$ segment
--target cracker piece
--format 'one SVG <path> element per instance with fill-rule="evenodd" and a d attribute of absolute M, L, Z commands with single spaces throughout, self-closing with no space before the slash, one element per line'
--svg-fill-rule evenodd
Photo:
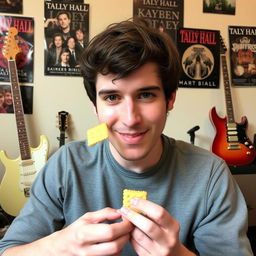
<path fill-rule="evenodd" d="M 88 146 L 91 146 L 95 144 L 108 138 L 108 131 L 106 123 L 101 123 L 103 124 L 98 125 L 95 127 L 91 128 L 87 130 L 87 140 Z"/>
<path fill-rule="evenodd" d="M 128 207 L 137 212 L 140 213 L 140 211 L 131 207 L 130 202 L 132 198 L 138 198 L 147 199 L 147 192 L 145 191 L 136 190 L 132 190 L 124 189 L 123 192 L 123 206 L 124 206 Z"/>

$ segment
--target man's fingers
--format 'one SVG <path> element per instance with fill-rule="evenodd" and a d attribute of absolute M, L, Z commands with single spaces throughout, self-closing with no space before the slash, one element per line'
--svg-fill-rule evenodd
<path fill-rule="evenodd" d="M 120 213 L 118 213 L 115 209 L 109 208 L 105 208 L 94 212 L 88 212 L 81 217 L 82 221 L 83 220 L 87 223 L 98 223 L 109 220 L 113 220 L 117 219 L 121 217 Z"/>
<path fill-rule="evenodd" d="M 148 218 L 162 227 L 167 228 L 172 228 L 175 224 L 176 222 L 164 208 L 159 205 L 148 200 L 147 200 L 140 198 L 133 198 L 131 201 L 131 206 L 136 209 L 142 212 L 142 214 Z"/>
<path fill-rule="evenodd" d="M 79 244 L 87 243 L 91 244 L 96 243 L 100 243 L 114 240 L 131 232 L 133 228 L 133 225 L 127 220 L 125 220 L 120 222 L 111 224 L 106 224 L 102 223 L 94 224 L 82 223 L 77 234 L 77 239 Z"/>

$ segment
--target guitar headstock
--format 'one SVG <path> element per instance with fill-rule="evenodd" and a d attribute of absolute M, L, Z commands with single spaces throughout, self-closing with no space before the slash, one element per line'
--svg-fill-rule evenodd
<path fill-rule="evenodd" d="M 16 36 L 18 33 L 18 32 L 17 28 L 11 26 L 6 37 L 5 42 L 3 48 L 3 54 L 7 60 L 11 60 L 11 59 L 15 60 L 17 54 L 21 52 L 20 48 L 19 48 L 17 43 L 16 40 Z"/>
<path fill-rule="evenodd" d="M 225 54 L 227 50 L 227 48 L 224 41 L 223 37 L 220 35 L 220 52 L 221 54 Z"/>
<path fill-rule="evenodd" d="M 68 128 L 68 123 L 69 113 L 65 111 L 61 111 L 59 112 L 58 113 L 58 125 L 60 132 L 65 132 Z"/>

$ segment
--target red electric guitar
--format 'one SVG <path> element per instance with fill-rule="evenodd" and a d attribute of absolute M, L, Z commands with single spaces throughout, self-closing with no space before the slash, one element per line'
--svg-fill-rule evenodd
<path fill-rule="evenodd" d="M 234 113 L 233 109 L 229 77 L 226 58 L 226 52 L 227 50 L 223 41 L 221 37 L 221 60 L 224 82 L 225 95 L 227 116 L 223 118 L 219 117 L 214 106 L 210 112 L 210 119 L 216 130 L 216 134 L 212 144 L 212 152 L 219 156 L 225 160 L 229 166 L 240 166 L 244 165 L 249 164 L 255 159 L 256 155 L 256 151 L 251 141 L 246 135 L 246 130 L 248 122 L 245 116 L 242 117 L 240 123 L 236 123 L 234 119 Z"/>

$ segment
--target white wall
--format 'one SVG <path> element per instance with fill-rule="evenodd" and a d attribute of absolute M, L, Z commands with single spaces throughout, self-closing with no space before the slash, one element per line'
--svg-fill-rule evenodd
<path fill-rule="evenodd" d="M 50 77 L 44 76 L 44 59 L 43 52 L 44 30 L 43 26 L 44 12 L 44 4 L 43 0 L 23 0 L 24 4 L 24 16 L 35 18 L 35 45 L 34 64 L 34 110 L 33 115 L 25 115 L 27 129 L 31 146 L 36 147 L 39 142 L 40 133 L 46 135 L 50 142 L 50 152 L 51 154 L 58 149 L 58 141 L 59 131 L 56 116 L 59 111 L 64 110 L 69 112 L 71 117 L 70 127 L 67 141 L 84 139 L 86 130 L 96 124 L 97 120 L 91 110 L 91 106 L 87 98 L 82 82 L 82 78 L 74 77 Z M 224 94 L 223 82 L 218 89 L 193 89 L 181 88 L 178 90 L 177 99 L 174 110 L 169 116 L 165 132 L 166 134 L 189 142 L 189 137 L 186 131 L 195 125 L 199 125 L 200 129 L 196 134 L 195 144 L 205 148 L 209 149 L 214 136 L 214 130 L 209 119 L 209 112 L 212 107 L 216 105 L 219 115 L 225 115 Z M 256 8 L 256 0 L 236 0 L 236 15 L 203 14 L 202 10 L 203 0 L 184 0 L 184 26 L 194 28 L 216 29 L 220 31 L 227 43 L 228 33 L 228 25 L 233 25 L 256 26 L 255 12 Z M 132 17 L 132 0 L 88 0 L 90 7 L 90 38 L 105 28 L 108 24 L 126 19 Z M 256 131 L 256 87 L 232 88 L 234 109 L 236 121 L 239 122 L 242 115 L 246 115 L 249 121 L 248 136 L 253 140 L 253 135 Z M 15 116 L 11 114 L 0 114 L 0 149 L 4 149 L 11 158 L 15 158 L 19 155 L 18 142 L 15 120 Z M 3 167 L 0 162 L 0 174 L 3 173 Z"/>

